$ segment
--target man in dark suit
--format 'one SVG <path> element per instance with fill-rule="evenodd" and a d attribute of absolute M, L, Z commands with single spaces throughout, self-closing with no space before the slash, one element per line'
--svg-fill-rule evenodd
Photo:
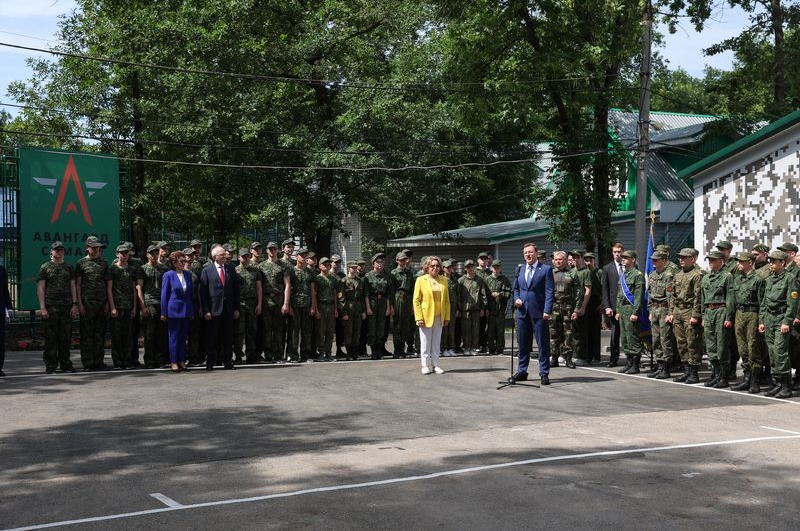
<path fill-rule="evenodd" d="M 620 328 L 619 324 L 615 318 L 616 312 L 616 303 L 619 286 L 620 275 L 623 270 L 622 261 L 622 255 L 624 248 L 621 243 L 615 243 L 612 247 L 613 260 L 604 266 L 602 272 L 602 303 L 607 321 L 612 332 L 611 339 L 609 367 L 617 367 L 620 354 Z"/>
<path fill-rule="evenodd" d="M 201 271 L 199 294 L 203 315 L 206 322 L 205 331 L 205 343 L 207 355 L 206 370 L 211 371 L 216 363 L 220 362 L 228 369 L 234 369 L 232 358 L 232 350 L 234 326 L 234 320 L 239 317 L 239 288 L 236 274 L 234 268 L 226 262 L 226 251 L 222 246 L 214 248 L 212 252 L 212 263 Z"/>
<path fill-rule="evenodd" d="M 519 347 L 519 358 L 517 372 L 508 379 L 510 383 L 527 380 L 527 374 L 532 343 L 531 338 L 535 336 L 539 354 L 539 372 L 542 385 L 549 385 L 550 352 L 549 341 L 549 321 L 554 299 L 554 279 L 551 266 L 538 263 L 536 246 L 532 243 L 528 243 L 523 246 L 523 255 L 525 264 L 518 268 L 513 287 L 514 305 L 517 309 L 517 320 Z"/>
<path fill-rule="evenodd" d="M 5 354 L 5 333 L 6 311 L 10 312 L 13 308 L 8 285 L 8 279 L 6 269 L 0 264 L 0 306 L 3 312 L 0 316 L 0 377 L 5 376 L 5 374 L 2 370 L 4 364 Z"/>

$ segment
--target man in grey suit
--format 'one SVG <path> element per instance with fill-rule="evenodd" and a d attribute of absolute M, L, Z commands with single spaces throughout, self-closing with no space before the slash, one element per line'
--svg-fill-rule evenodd
<path fill-rule="evenodd" d="M 616 302 L 619 285 L 620 274 L 623 270 L 622 261 L 622 255 L 624 248 L 622 244 L 618 242 L 613 244 L 612 249 L 613 260 L 604 266 L 602 272 L 602 303 L 607 322 L 612 333 L 611 339 L 609 367 L 617 367 L 620 354 L 620 329 L 618 321 L 615 319 L 616 309 Z"/>

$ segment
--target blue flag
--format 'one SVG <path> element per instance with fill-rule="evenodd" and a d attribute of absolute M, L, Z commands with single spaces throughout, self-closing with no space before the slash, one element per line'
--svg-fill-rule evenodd
<path fill-rule="evenodd" d="M 647 289 L 645 289 L 643 307 L 639 317 L 641 325 L 640 332 L 640 336 L 645 345 L 648 350 L 652 351 L 652 342 L 651 323 L 649 317 L 648 302 L 649 298 Z M 651 221 L 644 272 L 645 274 L 646 287 L 647 287 L 649 275 L 655 268 L 651 257 L 654 250 L 654 241 L 653 226 L 654 220 L 651 216 Z"/>

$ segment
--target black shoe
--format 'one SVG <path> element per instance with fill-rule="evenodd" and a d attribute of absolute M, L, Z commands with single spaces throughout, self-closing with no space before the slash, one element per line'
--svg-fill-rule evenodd
<path fill-rule="evenodd" d="M 772 397 L 776 396 L 781 389 L 782 387 L 780 380 L 776 379 L 776 383 L 766 392 L 765 391 L 765 396 Z"/>
<path fill-rule="evenodd" d="M 655 378 L 658 374 L 662 372 L 663 362 L 659 361 L 656 365 L 651 366 L 651 370 L 645 375 L 649 378 Z"/>
<path fill-rule="evenodd" d="M 571 360 L 567 360 L 565 364 L 566 367 L 571 369 L 575 369 L 576 367 L 575 363 L 570 359 Z"/>
<path fill-rule="evenodd" d="M 0 371 L 0 377 L 3 377 L 7 375 L 1 370 Z"/>
<path fill-rule="evenodd" d="M 661 371 L 654 377 L 659 380 L 663 379 L 667 379 L 671 378 L 670 366 L 669 362 L 662 362 L 662 366 Z"/>
<path fill-rule="evenodd" d="M 787 383 L 782 383 L 778 393 L 774 396 L 776 398 L 784 399 L 792 397 L 792 387 L 790 381 L 785 382 Z"/>
<path fill-rule="evenodd" d="M 236 368 L 234 364 L 227 364 L 223 367 L 227 370 L 235 370 Z"/>
<path fill-rule="evenodd" d="M 745 371 L 742 382 L 738 383 L 734 385 L 731 385 L 730 389 L 737 391 L 745 391 L 749 390 L 750 386 L 751 378 L 751 371 Z"/>
<path fill-rule="evenodd" d="M 90 367 L 85 367 L 81 370 L 84 372 L 92 372 L 94 369 Z"/>
<path fill-rule="evenodd" d="M 543 374 L 542 376 L 541 374 L 541 384 L 544 385 L 550 385 L 550 382 L 549 377 L 547 374 Z"/>
<path fill-rule="evenodd" d="M 214 367 L 212 366 L 206 366 L 205 371 L 213 371 L 214 369 Z"/>
<path fill-rule="evenodd" d="M 559 363 L 558 358 L 553 358 L 555 359 L 551 359 L 550 366 L 552 368 L 556 368 L 560 366 Z"/>
<path fill-rule="evenodd" d="M 695 365 L 690 365 L 689 369 L 689 373 L 687 378 L 685 381 L 686 384 L 695 384 L 699 383 L 699 379 L 698 370 L 699 366 Z"/>
<path fill-rule="evenodd" d="M 509 377 L 507 381 L 512 384 L 521 381 L 527 381 L 528 377 L 527 373 L 516 372 L 513 376 Z"/>
<path fill-rule="evenodd" d="M 684 383 L 688 378 L 690 371 L 690 366 L 687 362 L 687 364 L 683 364 L 682 370 L 683 370 L 682 374 L 673 379 L 673 382 Z"/>
<path fill-rule="evenodd" d="M 51 374 L 55 373 L 56 369 L 54 368 L 46 368 L 45 373 L 47 374 Z"/>
<path fill-rule="evenodd" d="M 613 359 L 608 362 L 607 367 L 613 368 L 618 366 L 618 361 L 615 359 Z"/>

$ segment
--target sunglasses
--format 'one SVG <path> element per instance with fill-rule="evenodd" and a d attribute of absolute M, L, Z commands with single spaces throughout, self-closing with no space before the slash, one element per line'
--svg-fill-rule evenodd
<path fill-rule="evenodd" d="M 428 267 L 435 268 L 440 268 L 442 267 L 438 264 L 432 264 Z"/>

